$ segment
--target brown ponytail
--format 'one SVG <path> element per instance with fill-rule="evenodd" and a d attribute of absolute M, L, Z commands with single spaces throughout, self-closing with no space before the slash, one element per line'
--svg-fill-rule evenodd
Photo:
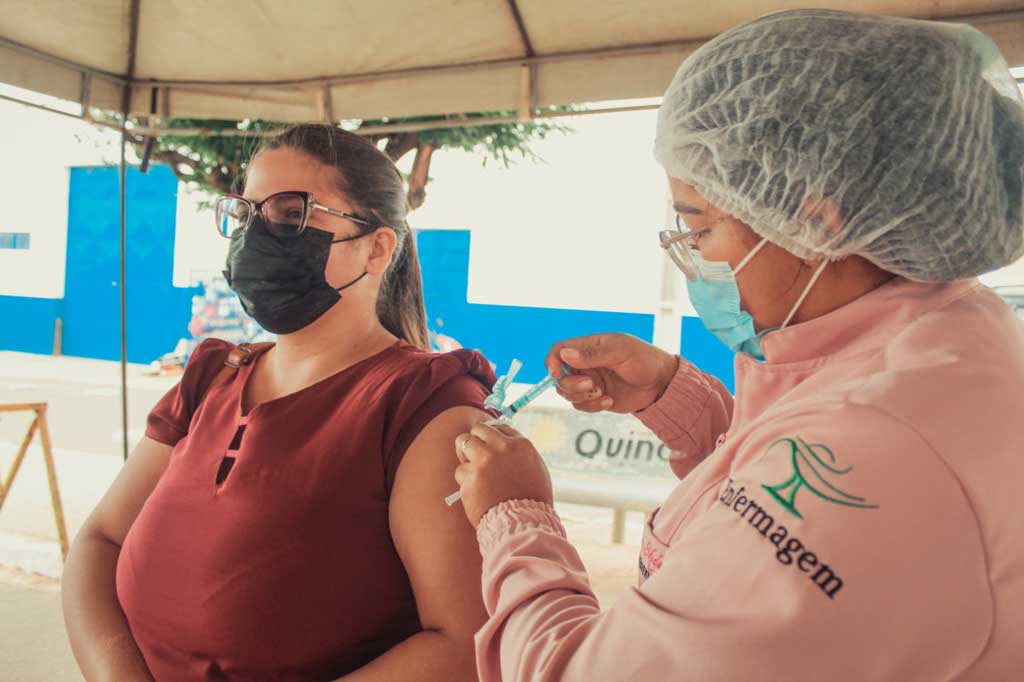
<path fill-rule="evenodd" d="M 403 178 L 392 160 L 367 139 L 328 124 L 301 124 L 288 128 L 264 141 L 254 157 L 264 151 L 285 147 L 300 150 L 337 171 L 340 190 L 355 204 L 357 214 L 378 226 L 388 226 L 396 232 L 398 242 L 391 264 L 383 279 L 377 303 L 377 314 L 381 323 L 390 333 L 425 350 L 430 350 L 427 328 L 420 268 L 413 234 L 406 221 L 408 206 Z"/>
<path fill-rule="evenodd" d="M 430 350 L 425 311 L 421 273 L 416 247 L 415 236 L 406 225 L 405 229 L 408 235 L 401 253 L 396 252 L 396 260 L 385 275 L 377 305 L 377 314 L 384 327 L 393 334 L 425 350 Z"/>

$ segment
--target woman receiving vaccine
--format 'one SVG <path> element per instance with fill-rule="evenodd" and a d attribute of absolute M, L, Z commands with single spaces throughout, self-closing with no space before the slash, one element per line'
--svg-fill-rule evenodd
<path fill-rule="evenodd" d="M 230 241 L 225 275 L 248 313 L 278 338 L 275 345 L 238 348 L 217 340 L 205 341 L 193 355 L 181 380 L 151 411 L 145 436 L 72 545 L 65 571 L 63 597 L 68 632 L 77 659 L 87 680 L 375 681 L 476 679 L 471 638 L 486 616 L 477 590 L 481 562 L 470 525 L 440 501 L 451 489 L 454 437 L 487 415 L 481 409 L 494 377 L 487 360 L 472 351 L 429 354 L 416 244 L 407 224 L 403 179 L 393 163 L 369 142 L 334 127 L 304 124 L 270 138 L 248 165 L 242 194 L 217 200 L 217 230 Z"/>

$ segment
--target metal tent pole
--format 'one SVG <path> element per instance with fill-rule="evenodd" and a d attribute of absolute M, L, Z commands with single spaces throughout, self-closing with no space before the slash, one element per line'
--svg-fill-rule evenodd
<path fill-rule="evenodd" d="M 120 200 L 120 319 L 121 340 L 120 338 L 122 447 L 123 460 L 127 460 L 129 452 L 128 427 L 127 361 L 127 306 L 126 257 L 127 245 L 126 212 L 126 194 L 127 168 L 126 151 L 128 143 L 128 131 L 127 127 L 133 91 L 131 83 L 134 76 L 138 38 L 140 0 L 131 0 L 130 15 L 127 68 L 122 90 L 122 105 L 119 176 Z"/>
<path fill-rule="evenodd" d="M 122 117 L 119 177 L 120 236 L 120 274 L 119 278 L 120 300 L 120 335 L 121 405 L 122 437 L 122 449 L 123 459 L 127 461 L 128 453 L 127 363 L 127 321 L 126 298 L 126 189 L 127 169 L 126 162 L 127 130 L 126 126 L 127 116 Z"/>

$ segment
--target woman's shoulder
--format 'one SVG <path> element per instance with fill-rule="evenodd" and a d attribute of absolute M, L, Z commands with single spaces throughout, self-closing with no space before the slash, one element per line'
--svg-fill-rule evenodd
<path fill-rule="evenodd" d="M 413 389 L 416 385 L 438 386 L 459 377 L 466 377 L 480 383 L 490 390 L 496 379 L 493 366 L 480 352 L 467 349 L 460 349 L 443 353 L 427 351 L 402 341 L 389 356 L 382 369 L 390 374 L 393 384 Z"/>
<path fill-rule="evenodd" d="M 164 395 L 151 411 L 147 419 L 147 436 L 159 442 L 174 446 L 188 432 L 191 420 L 209 387 L 223 367 L 231 351 L 236 345 L 220 339 L 210 338 L 201 342 L 190 355 L 180 381 Z"/>
<path fill-rule="evenodd" d="M 234 351 L 238 350 L 238 356 L 230 360 L 234 363 L 246 364 L 252 360 L 245 357 L 245 351 L 249 350 L 253 359 L 270 349 L 275 344 L 269 343 L 237 344 L 217 338 L 210 337 L 201 341 L 189 356 L 185 371 L 187 374 L 191 371 L 203 373 L 212 367 L 222 368 L 229 359 Z"/>
<path fill-rule="evenodd" d="M 229 354 L 236 346 L 224 340 L 213 338 L 207 338 L 200 342 L 188 358 L 180 384 L 181 390 L 187 393 L 201 393 L 205 385 L 209 383 L 224 366 Z"/>
<path fill-rule="evenodd" d="M 399 464 L 412 441 L 433 419 L 453 408 L 464 407 L 484 410 L 484 402 L 495 382 L 495 374 L 491 365 L 480 352 L 463 349 L 442 353 L 429 352 L 403 342 L 372 370 L 376 376 L 366 377 L 384 393 L 377 404 L 386 416 L 386 430 L 383 446 L 387 487 L 391 489 Z"/>
<path fill-rule="evenodd" d="M 240 365 L 249 363 L 256 357 L 267 351 L 273 344 L 252 344 L 245 349 L 231 342 L 216 338 L 207 338 L 198 345 L 189 357 L 181 381 L 181 389 L 197 404 L 210 388 L 212 383 L 222 383 L 223 379 L 218 382 L 218 376 L 227 366 L 237 369 Z M 250 357 L 246 357 L 244 350 L 250 350 Z"/>
<path fill-rule="evenodd" d="M 222 365 L 230 352 L 237 345 L 221 339 L 211 337 L 201 341 L 189 356 L 186 371 L 210 365 Z"/>

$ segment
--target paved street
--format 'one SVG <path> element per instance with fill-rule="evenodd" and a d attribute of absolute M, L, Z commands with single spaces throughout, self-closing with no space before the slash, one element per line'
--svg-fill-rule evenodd
<path fill-rule="evenodd" d="M 0 630 L 0 678 L 10 682 L 61 682 L 81 679 L 64 633 L 58 584 L 54 581 L 16 572 L 0 567 Z"/>
<path fill-rule="evenodd" d="M 52 440 L 55 447 L 121 457 L 121 421 L 120 368 L 118 363 L 64 357 L 58 358 L 0 351 L 0 403 L 47 402 Z M 129 365 L 129 414 L 130 442 L 140 436 L 145 426 L 145 417 L 164 392 L 176 382 L 175 377 L 148 377 L 143 374 L 144 366 Z M 26 414 L 0 414 L 0 440 L 20 442 L 32 416 Z"/>

